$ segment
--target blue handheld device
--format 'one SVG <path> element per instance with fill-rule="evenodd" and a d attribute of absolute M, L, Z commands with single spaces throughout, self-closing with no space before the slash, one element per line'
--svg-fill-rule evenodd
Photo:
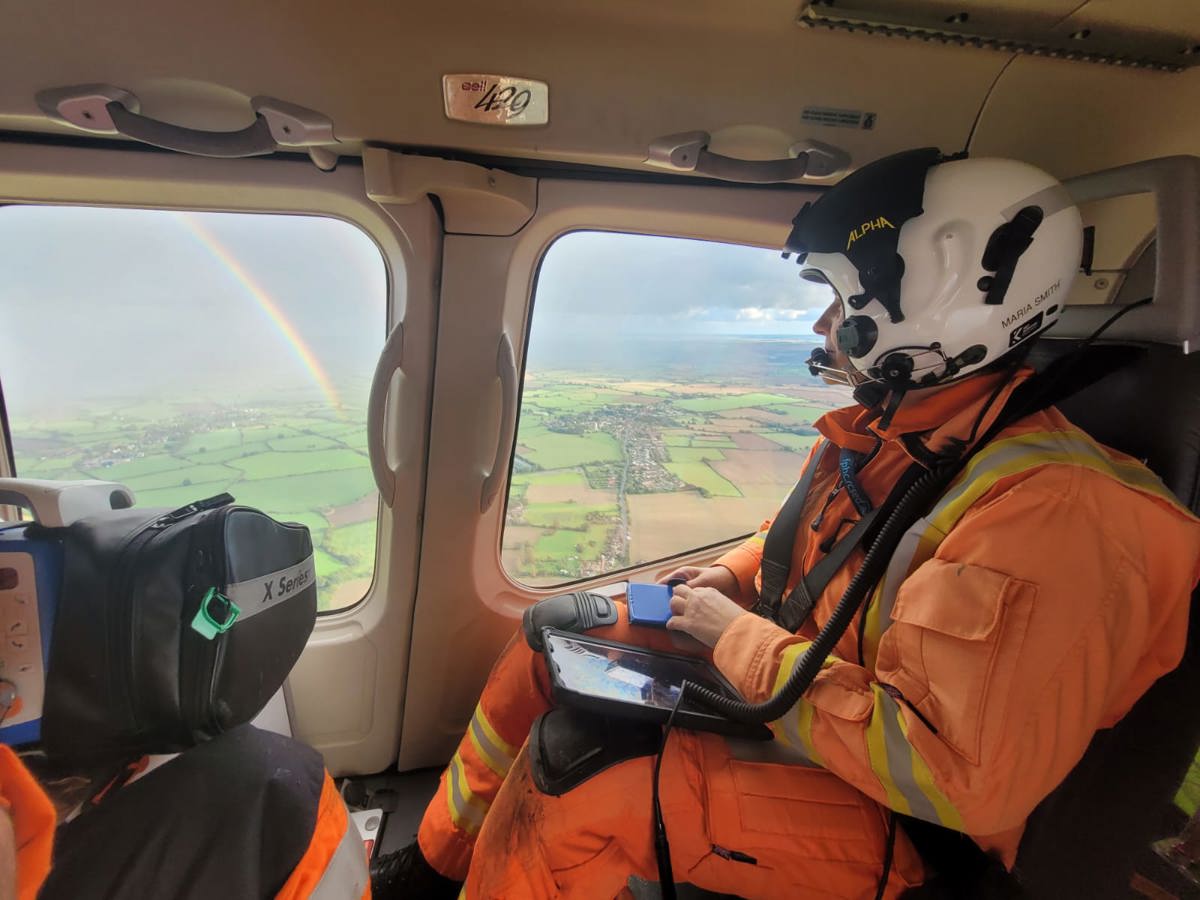
<path fill-rule="evenodd" d="M 630 624 L 664 628 L 671 617 L 670 602 L 673 588 L 672 584 L 649 584 L 629 583 L 627 593 L 627 603 Z"/>

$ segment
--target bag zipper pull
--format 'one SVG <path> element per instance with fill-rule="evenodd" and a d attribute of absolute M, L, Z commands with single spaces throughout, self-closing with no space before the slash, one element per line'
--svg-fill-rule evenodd
<path fill-rule="evenodd" d="M 235 498 L 227 492 L 220 494 L 188 504 L 162 516 L 153 523 L 152 528 L 159 529 L 167 527 L 200 512 L 217 508 L 233 503 Z"/>
<path fill-rule="evenodd" d="M 757 865 L 757 860 L 756 858 L 742 852 L 725 848 L 712 843 L 712 852 L 724 859 L 728 860 Z"/>

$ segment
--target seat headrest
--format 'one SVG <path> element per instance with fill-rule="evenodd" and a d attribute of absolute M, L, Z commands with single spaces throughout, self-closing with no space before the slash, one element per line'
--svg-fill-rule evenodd
<path fill-rule="evenodd" d="M 1135 356 L 1132 361 L 1057 403 L 1066 417 L 1100 442 L 1145 462 L 1190 510 L 1200 510 L 1200 354 L 1184 355 L 1179 349 L 1156 344 L 1139 345 L 1144 352 Z M 1028 361 L 1038 370 L 1076 349 L 1078 342 L 1071 340 L 1042 339 L 1033 347 Z M 1113 345 L 1098 345 L 1098 351 Z"/>

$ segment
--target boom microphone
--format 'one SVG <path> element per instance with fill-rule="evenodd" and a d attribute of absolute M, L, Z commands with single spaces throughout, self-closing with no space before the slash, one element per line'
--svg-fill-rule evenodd
<path fill-rule="evenodd" d="M 812 376 L 818 377 L 822 374 L 822 370 L 828 370 L 833 368 L 834 361 L 831 355 L 823 348 L 817 348 L 812 351 L 806 363 Z"/>

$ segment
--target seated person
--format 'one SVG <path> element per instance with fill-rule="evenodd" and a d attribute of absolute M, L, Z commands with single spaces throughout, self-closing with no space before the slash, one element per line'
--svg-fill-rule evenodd
<path fill-rule="evenodd" d="M 117 898 L 251 898 L 297 900 L 310 897 L 369 898 L 363 843 L 318 752 L 296 740 L 243 724 L 142 773 L 145 759 L 110 777 L 66 775 L 32 761 L 43 772 L 48 793 L 56 800 L 61 822 L 54 837 L 53 863 L 39 895 L 40 900 L 69 900 L 90 896 Z M 361 874 L 355 882 L 355 865 Z"/>
<path fill-rule="evenodd" d="M 660 793 L 675 879 L 747 898 L 896 896 L 927 878 L 926 866 L 896 814 L 964 834 L 1002 865 L 1011 868 L 1027 816 L 1078 762 L 1096 730 L 1116 724 L 1155 680 L 1178 664 L 1184 648 L 1190 595 L 1200 573 L 1200 524 L 1143 465 L 1096 443 L 1051 407 L 1006 420 L 989 436 L 1007 402 L 1032 373 L 1020 363 L 1031 339 L 1056 321 L 1081 256 L 1081 217 L 1060 184 L 1034 167 L 1007 160 L 947 160 L 928 150 L 890 156 L 852 174 L 799 213 L 787 249 L 798 253 L 804 277 L 829 283 L 837 297 L 814 327 L 825 340 L 822 374 L 853 386 L 858 405 L 826 414 L 816 425 L 822 436 L 803 472 L 810 480 L 784 581 L 762 566 L 768 526 L 708 567 L 680 569 L 668 627 L 706 645 L 718 670 L 751 702 L 764 701 L 785 682 L 829 618 L 865 555 L 858 546 L 807 603 L 802 582 L 863 516 L 885 503 L 903 474 L 975 449 L 969 466 L 901 542 L 878 586 L 800 701 L 772 725 L 772 757 L 714 734 L 674 729 L 664 749 Z M 552 707 L 545 662 L 518 637 L 500 657 L 412 845 L 378 863 L 374 871 L 376 897 L 455 897 L 526 897 L 607 898 L 629 895 L 631 879 L 658 880 L 650 799 L 654 759 L 646 755 L 614 765 L 558 797 L 537 790 L 523 744 L 534 720 Z M 631 627 L 620 603 L 617 624 L 592 631 L 598 637 L 670 649 L 669 634 Z"/>

